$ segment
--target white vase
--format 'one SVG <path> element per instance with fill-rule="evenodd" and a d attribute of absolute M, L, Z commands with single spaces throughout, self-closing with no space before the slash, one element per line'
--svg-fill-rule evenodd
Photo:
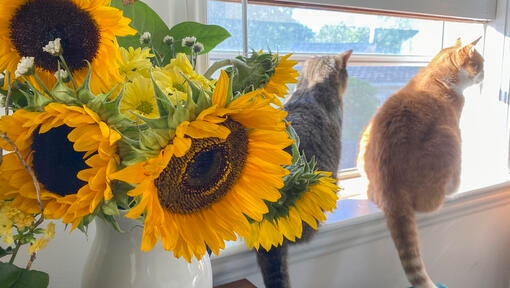
<path fill-rule="evenodd" d="M 118 217 L 119 225 L 125 233 L 118 232 L 108 223 L 100 219 L 96 219 L 96 233 L 82 276 L 82 288 L 137 288 L 141 287 L 162 288 L 209 288 L 213 287 L 211 263 L 207 254 L 200 260 L 193 259 L 191 263 L 181 258 L 174 258 L 173 253 L 163 249 L 160 242 L 149 252 L 141 252 L 140 247 L 143 228 L 141 222 L 123 217 Z"/>

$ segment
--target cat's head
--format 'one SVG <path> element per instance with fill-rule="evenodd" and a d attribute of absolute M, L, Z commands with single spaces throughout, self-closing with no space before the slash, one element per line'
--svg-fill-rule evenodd
<path fill-rule="evenodd" d="M 320 56 L 311 58 L 304 62 L 301 73 L 300 86 L 311 87 L 318 83 L 322 83 L 326 82 L 330 83 L 331 80 L 338 81 L 336 84 L 341 87 L 346 87 L 348 77 L 346 67 L 353 50 L 349 50 L 333 56 Z"/>
<path fill-rule="evenodd" d="M 444 49 L 431 61 L 430 65 L 440 67 L 443 69 L 450 69 L 454 75 L 456 73 L 455 83 L 451 83 L 459 89 L 463 89 L 471 85 L 480 83 L 483 79 L 484 75 L 484 60 L 481 54 L 475 49 L 475 45 L 477 44 L 481 37 L 468 44 L 463 46 L 459 37 L 453 46 Z"/>

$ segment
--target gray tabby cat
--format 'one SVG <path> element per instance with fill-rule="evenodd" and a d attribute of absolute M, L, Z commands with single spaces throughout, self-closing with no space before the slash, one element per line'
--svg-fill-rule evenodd
<path fill-rule="evenodd" d="M 317 57 L 307 60 L 304 64 L 301 72 L 301 76 L 295 91 L 285 104 L 285 110 L 289 112 L 287 117 L 300 139 L 300 151 L 304 151 L 308 160 L 315 156 L 317 170 L 330 171 L 335 177 L 339 167 L 341 148 L 341 139 L 343 112 L 343 98 L 347 85 L 348 74 L 346 68 L 347 62 L 352 53 L 352 49 L 338 55 Z M 262 248 L 257 252 L 257 259 L 267 288 L 285 288 L 290 286 L 287 263 L 288 242 L 284 242 L 282 246 L 271 249 L 267 251 Z M 315 233 L 313 229 L 303 222 L 303 235 L 299 242 L 310 240 Z"/>
<path fill-rule="evenodd" d="M 421 255 L 415 218 L 415 212 L 428 212 L 436 210 L 441 206 L 446 195 L 455 192 L 459 184 L 461 157 L 461 138 L 459 122 L 464 103 L 463 89 L 481 82 L 483 78 L 483 58 L 474 48 L 479 39 L 463 47 L 459 40 L 454 46 L 443 49 L 404 87 L 391 96 L 378 110 L 365 131 L 360 144 L 359 166 L 363 165 L 369 181 L 368 197 L 378 205 L 383 211 L 403 268 L 410 283 L 416 288 L 432 288 L 436 287 L 427 273 Z"/>

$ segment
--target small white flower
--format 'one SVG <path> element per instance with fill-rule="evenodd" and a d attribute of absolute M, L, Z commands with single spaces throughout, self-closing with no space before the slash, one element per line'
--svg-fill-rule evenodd
<path fill-rule="evenodd" d="M 26 76 L 33 74 L 34 70 L 34 57 L 22 57 L 20 61 L 17 66 L 17 68 L 15 72 L 15 76 L 18 77 L 23 75 Z"/>
<path fill-rule="evenodd" d="M 60 69 L 60 70 L 55 72 L 55 75 L 54 73 L 55 78 L 60 79 L 64 82 L 68 82 L 70 80 L 70 76 L 68 72 L 66 70 Z"/>
<path fill-rule="evenodd" d="M 59 38 L 55 38 L 55 40 L 51 41 L 49 41 L 47 45 L 42 48 L 44 52 L 45 51 L 54 56 L 58 56 L 62 55 L 63 51 L 61 44 L 61 39 Z"/>
<path fill-rule="evenodd" d="M 174 38 L 172 36 L 166 35 L 163 39 L 163 41 L 166 45 L 171 46 L 174 44 Z"/>
<path fill-rule="evenodd" d="M 182 39 L 182 46 L 185 47 L 191 47 L 195 44 L 196 40 L 196 37 L 192 36 L 190 37 L 186 37 Z"/>
<path fill-rule="evenodd" d="M 144 32 L 140 37 L 140 43 L 143 44 L 149 44 L 151 41 L 151 33 L 149 32 Z"/>
<path fill-rule="evenodd" d="M 192 48 L 191 48 L 193 52 L 197 54 L 201 53 L 205 49 L 203 44 L 199 42 L 195 42 L 197 43 L 193 44 Z"/>

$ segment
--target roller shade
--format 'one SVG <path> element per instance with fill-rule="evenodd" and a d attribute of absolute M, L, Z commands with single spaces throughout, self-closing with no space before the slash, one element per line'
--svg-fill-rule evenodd
<path fill-rule="evenodd" d="M 289 4 L 299 5 L 300 4 L 323 5 L 331 7 L 341 7 L 351 9 L 383 11 L 393 13 L 399 13 L 436 17 L 441 17 L 457 19 L 475 20 L 482 21 L 492 20 L 496 18 L 496 14 L 497 0 L 487 0 L 483 1 L 479 0 L 290 0 L 268 1 L 252 1 L 248 0 L 249 3 L 258 2 Z"/>

